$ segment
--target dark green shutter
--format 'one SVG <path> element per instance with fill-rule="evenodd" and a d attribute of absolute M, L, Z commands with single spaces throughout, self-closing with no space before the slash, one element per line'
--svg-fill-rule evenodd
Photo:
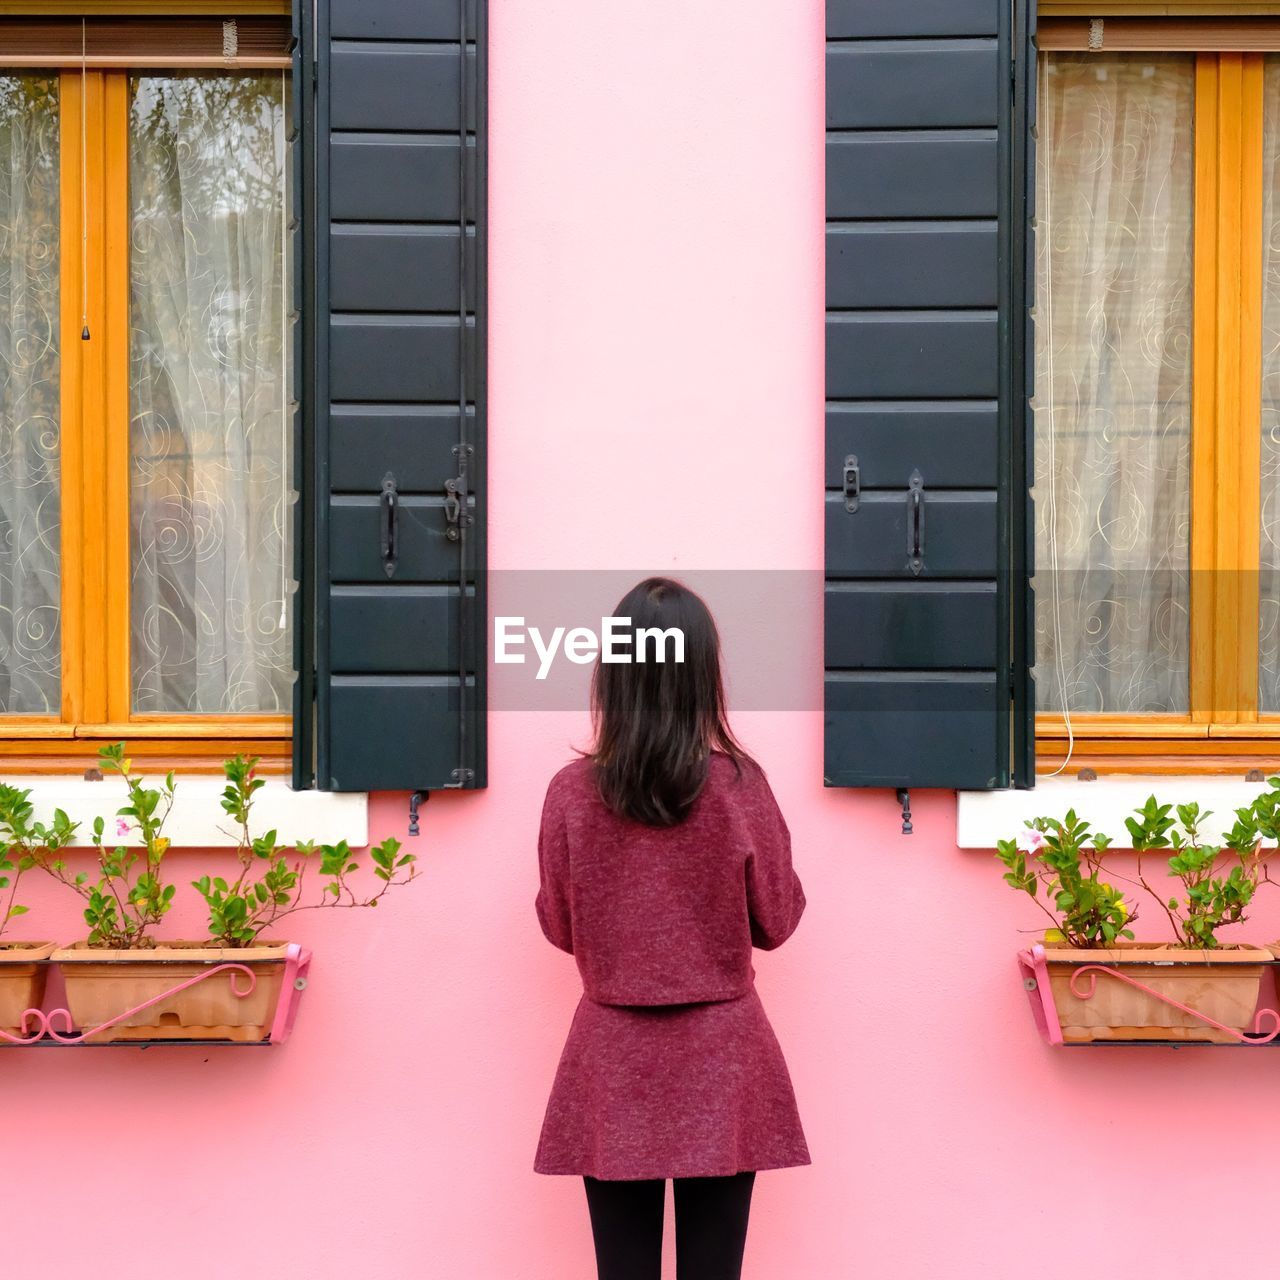
<path fill-rule="evenodd" d="M 485 785 L 484 699 L 485 611 L 485 0 L 319 0 L 312 19 L 303 0 L 298 29 L 310 180 L 303 179 L 304 273 L 302 311 L 311 331 L 304 337 L 300 594 L 299 701 L 295 760 L 298 783 L 336 790 L 473 788 Z"/>
<path fill-rule="evenodd" d="M 825 692 L 825 776 L 827 785 L 984 788 L 1031 783 L 1029 396 L 1032 354 L 1028 309 L 1033 263 L 1028 222 L 1032 178 L 1029 89 L 1034 86 L 1032 0 L 827 0 L 827 316 Z"/>

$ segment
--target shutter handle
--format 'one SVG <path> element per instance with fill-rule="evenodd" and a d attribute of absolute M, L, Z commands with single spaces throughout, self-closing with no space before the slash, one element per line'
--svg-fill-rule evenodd
<path fill-rule="evenodd" d="M 922 477 L 918 469 L 911 473 L 907 495 L 908 514 L 907 529 L 909 568 L 914 576 L 920 576 L 923 566 L 924 510 L 924 494 Z"/>
<path fill-rule="evenodd" d="M 843 492 L 845 509 L 847 513 L 852 514 L 858 512 L 860 497 L 860 468 L 856 455 L 851 454 L 845 457 L 843 472 Z"/>
<path fill-rule="evenodd" d="M 385 574 L 389 578 L 393 576 L 396 570 L 398 559 L 398 543 L 399 507 L 398 494 L 394 475 L 389 472 L 384 476 L 380 497 L 380 554 Z"/>

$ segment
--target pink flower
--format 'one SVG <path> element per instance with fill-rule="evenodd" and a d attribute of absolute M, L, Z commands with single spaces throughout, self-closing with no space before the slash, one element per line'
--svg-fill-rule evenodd
<path fill-rule="evenodd" d="M 1043 833 L 1031 827 L 1026 827 L 1017 835 L 1016 844 L 1019 850 L 1028 854 L 1036 854 L 1045 846 L 1046 840 Z"/>
<path fill-rule="evenodd" d="M 123 818 L 117 818 L 116 823 L 116 834 L 118 838 L 122 838 L 128 835 L 130 830 L 129 823 Z"/>

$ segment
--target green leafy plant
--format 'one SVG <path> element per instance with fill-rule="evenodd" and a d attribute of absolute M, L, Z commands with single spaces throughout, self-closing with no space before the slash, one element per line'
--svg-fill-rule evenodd
<path fill-rule="evenodd" d="M 240 948 L 253 945 L 262 934 L 288 916 L 306 910 L 341 907 L 374 907 L 392 887 L 410 882 L 417 874 L 413 855 L 402 853 L 400 842 L 390 837 L 367 852 L 378 887 L 371 892 L 357 891 L 350 878 L 361 870 L 361 857 L 344 841 L 329 846 L 302 842 L 292 847 L 279 845 L 275 829 L 258 838 L 251 835 L 250 824 L 254 795 L 265 783 L 256 774 L 257 758 L 238 756 L 223 764 L 227 783 L 220 803 L 237 827 L 239 874 L 233 879 L 206 875 L 191 883 L 207 905 L 210 940 L 217 945 Z M 319 888 L 314 901 L 308 898 L 308 872 L 317 860 Z"/>
<path fill-rule="evenodd" d="M 1005 868 L 1004 880 L 1014 889 L 1027 893 L 1054 923 L 1048 940 L 1061 940 L 1081 949 L 1108 946 L 1120 939 L 1134 938 L 1130 925 L 1138 916 L 1121 890 L 1102 878 L 1102 858 L 1111 842 L 1106 835 L 1094 831 L 1071 809 L 1062 820 L 1049 817 L 1035 818 L 1017 840 L 999 840 L 996 855 Z"/>
<path fill-rule="evenodd" d="M 102 747 L 98 754 L 100 767 L 124 779 L 128 800 L 117 812 L 116 836 L 124 836 L 133 824 L 141 839 L 141 847 L 107 846 L 104 818 L 95 818 L 92 829 L 98 872 L 95 880 L 85 871 L 72 872 L 54 850 L 42 850 L 35 853 L 33 862 L 76 893 L 84 902 L 84 919 L 89 926 L 88 945 L 97 948 L 142 949 L 156 946 L 152 933 L 171 908 L 176 886 L 163 882 L 162 865 L 170 843 L 162 831 L 174 803 L 176 788 L 174 775 L 169 773 L 160 788 L 147 788 L 142 777 L 134 774 L 123 742 Z"/>
<path fill-rule="evenodd" d="M 1269 791 L 1261 792 L 1247 809 L 1249 819 L 1257 829 L 1258 838 L 1273 842 L 1280 841 L 1280 776 L 1275 776 L 1268 779 Z M 1237 810 L 1237 817 L 1243 819 L 1245 810 Z"/>
<path fill-rule="evenodd" d="M 1138 860 L 1137 880 L 1159 903 L 1168 916 L 1179 944 L 1190 948 L 1211 949 L 1219 947 L 1218 929 L 1247 920 L 1246 912 L 1267 872 L 1262 850 L 1263 835 L 1275 838 L 1279 779 L 1271 779 L 1273 793 L 1263 793 L 1252 804 L 1236 810 L 1236 821 L 1220 846 L 1203 840 L 1202 826 L 1211 815 L 1194 803 L 1173 806 L 1159 803 L 1153 794 L 1126 822 Z M 1181 885 L 1181 895 L 1167 896 L 1149 884 L 1143 868 L 1143 854 L 1170 848 L 1168 871 Z"/>
<path fill-rule="evenodd" d="M 30 801 L 30 791 L 0 784 L 0 877 L 0 940 L 13 919 L 26 914 L 30 908 L 17 902 L 16 897 L 23 874 L 36 866 L 39 859 L 50 856 L 73 839 L 77 826 L 62 809 L 55 809 L 52 824 L 45 824 L 34 820 L 34 808 Z"/>

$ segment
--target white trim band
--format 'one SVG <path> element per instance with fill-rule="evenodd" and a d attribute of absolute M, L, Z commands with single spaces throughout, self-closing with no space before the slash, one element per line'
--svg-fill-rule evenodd
<path fill-rule="evenodd" d="M 1197 803 L 1214 816 L 1204 829 L 1205 836 L 1215 841 L 1235 823 L 1235 809 L 1246 805 L 1267 788 L 1266 782 L 1247 782 L 1240 778 L 1194 776 L 1106 776 L 1084 783 L 1073 777 L 1043 779 L 1030 790 L 965 791 L 957 792 L 956 841 L 960 849 L 993 850 L 998 839 L 1014 838 L 1030 819 L 1043 816 L 1061 817 L 1071 808 L 1092 827 L 1111 837 L 1116 848 L 1125 849 L 1132 847 L 1124 821 L 1153 794 L 1163 804 Z"/>
<path fill-rule="evenodd" d="M 269 777 L 255 795 L 251 819 L 251 835 L 260 837 L 274 828 L 280 841 L 288 846 L 304 839 L 331 845 L 345 839 L 354 850 L 368 845 L 368 794 L 293 790 L 283 778 Z M 116 835 L 116 811 L 127 803 L 124 781 L 111 775 L 98 782 L 63 776 L 5 777 L 7 784 L 30 791 L 35 820 L 48 823 L 57 807 L 81 824 L 75 846 L 90 846 L 93 819 L 99 815 L 105 819 L 105 843 L 110 847 L 139 845 L 135 829 L 123 838 Z M 178 776 L 175 803 L 164 830 L 174 849 L 231 849 L 238 844 L 233 824 L 219 803 L 226 783 L 221 776 Z M 147 777 L 147 786 L 158 786 L 161 780 Z"/>

